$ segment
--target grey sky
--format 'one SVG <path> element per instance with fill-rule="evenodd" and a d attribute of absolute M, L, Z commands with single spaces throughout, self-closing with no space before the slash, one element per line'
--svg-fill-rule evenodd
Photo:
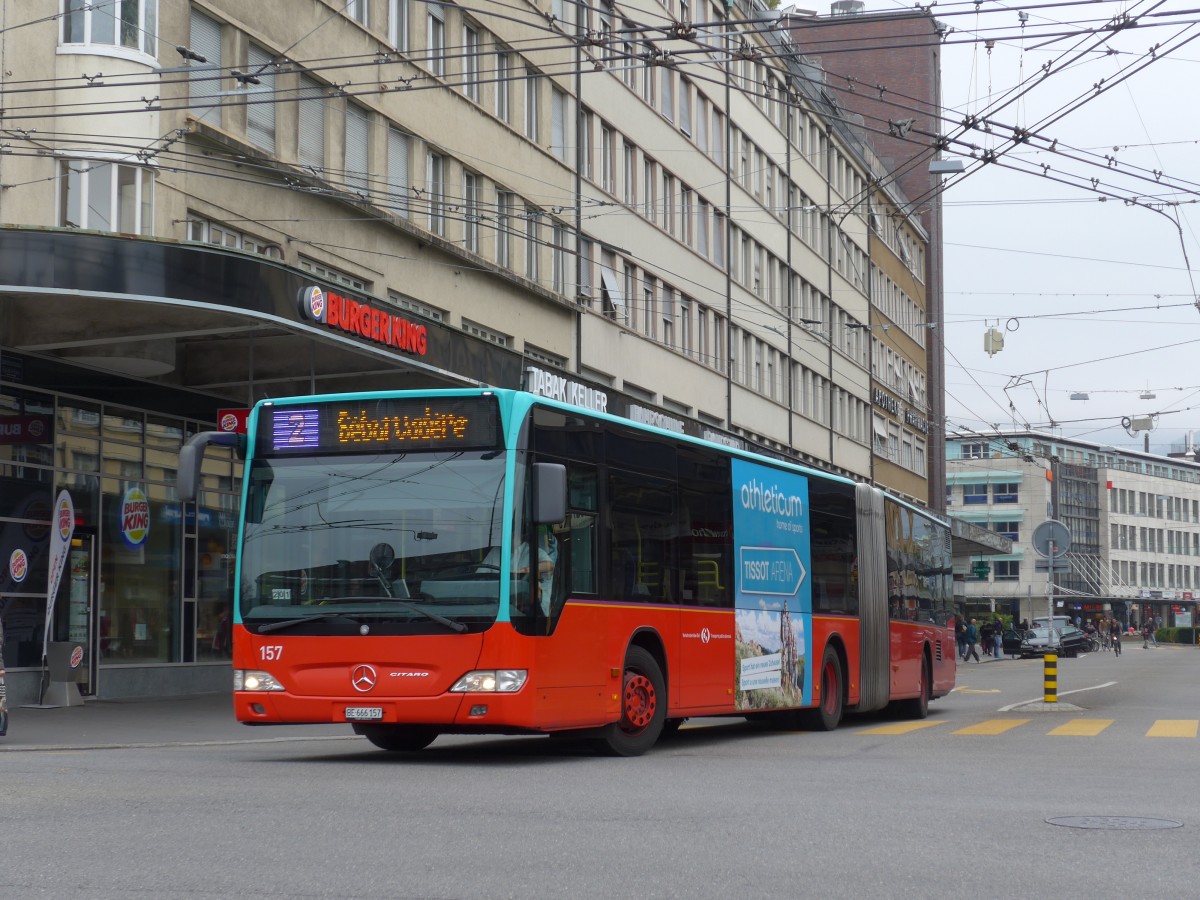
<path fill-rule="evenodd" d="M 1013 126 L 1031 130 L 1032 139 L 987 165 L 972 165 L 966 176 L 945 180 L 947 430 L 1060 426 L 1060 435 L 1142 449 L 1145 432 L 1132 438 L 1121 425 L 1122 418 L 1158 415 L 1149 441 L 1156 452 L 1184 442 L 1188 431 L 1200 431 L 1200 315 L 1185 257 L 1200 265 L 1200 209 L 1200 100 L 1194 86 L 1200 79 L 1200 16 L 1194 5 L 1179 2 L 1040 4 L 983 2 L 976 16 L 974 3 L 938 3 L 933 14 L 954 29 L 943 48 L 943 92 L 947 118 L 992 115 L 997 127 L 962 135 L 983 151 L 1010 149 Z M 991 326 L 1004 332 L 1005 348 L 991 357 L 984 350 L 984 332 Z M 1138 26 L 1088 35 L 1123 12 Z M 868 13 L 913 8 L 890 0 L 866 0 Z M 944 154 L 970 160 L 962 145 Z M 990 52 L 976 37 L 997 39 Z M 1012 101 L 993 115 L 991 103 Z M 1069 399 L 1083 391 L 1089 400 Z M 1027 14 L 1022 37 L 1020 12 Z"/>

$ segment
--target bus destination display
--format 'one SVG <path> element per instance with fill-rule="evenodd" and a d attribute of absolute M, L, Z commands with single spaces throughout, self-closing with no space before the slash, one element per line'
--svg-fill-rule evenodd
<path fill-rule="evenodd" d="M 494 399 L 481 397 L 397 399 L 396 398 L 324 403 L 302 406 L 276 406 L 261 411 L 268 421 L 260 424 L 261 452 L 280 454 L 307 452 L 375 452 L 456 449 L 493 449 L 499 442 L 498 409 Z"/>

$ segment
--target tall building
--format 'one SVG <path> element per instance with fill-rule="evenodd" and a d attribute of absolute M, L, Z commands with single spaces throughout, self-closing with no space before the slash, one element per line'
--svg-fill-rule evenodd
<path fill-rule="evenodd" d="M 498 6 L 387 0 L 111 0 L 30 0 L 6 4 L 0 51 L 6 99 L 0 173 L 0 553 L 10 563 L 0 579 L 10 691 L 19 700 L 36 690 L 47 606 L 51 509 L 64 488 L 74 499 L 75 537 L 50 628 L 52 638 L 86 645 L 85 693 L 116 697 L 226 688 L 239 460 L 210 454 L 199 504 L 181 506 L 173 490 L 180 443 L 265 397 L 314 392 L 483 384 L 534 389 L 682 433 L 761 450 L 888 486 L 919 501 L 927 498 L 925 440 L 890 443 L 889 424 L 872 417 L 874 383 L 932 410 L 937 390 L 922 366 L 927 317 L 921 292 L 892 289 L 925 278 L 932 231 L 917 219 L 883 230 L 913 204 L 821 88 L 820 70 L 785 39 L 761 2 L 518 3 Z"/>
<path fill-rule="evenodd" d="M 895 186 L 906 201 L 898 207 L 887 209 L 877 225 L 885 240 L 902 241 L 902 233 L 917 224 L 926 238 L 913 246 L 922 255 L 912 275 L 893 280 L 891 288 L 923 310 L 926 336 L 922 369 L 928 379 L 927 408 L 917 414 L 935 426 L 928 431 L 928 476 L 932 508 L 941 509 L 941 492 L 945 481 L 943 304 L 943 224 L 940 176 L 929 172 L 929 162 L 941 156 L 937 138 L 943 134 L 941 79 L 941 38 L 945 28 L 931 14 L 932 7 L 864 14 L 861 0 L 836 0 L 831 5 L 833 16 L 819 17 L 792 11 L 785 20 L 790 37 L 800 51 L 820 63 L 823 90 L 842 118 L 855 123 L 883 161 L 878 184 Z M 908 426 L 910 438 L 917 434 Z"/>
<path fill-rule="evenodd" d="M 966 609 L 971 613 L 1009 612 L 1018 620 L 1055 614 L 1088 619 L 1115 617 L 1125 624 L 1139 624 L 1151 615 L 1169 625 L 1194 625 L 1200 589 L 1200 464 L 1191 456 L 1172 458 L 1020 430 L 985 436 L 959 436 L 948 439 L 946 504 L 955 518 L 1011 538 L 1013 552 L 989 557 L 974 575 L 970 571 L 979 560 L 955 560 L 964 580 Z M 1034 539 L 1036 529 L 1049 520 L 1063 523 L 1071 541 L 1051 572 Z"/>

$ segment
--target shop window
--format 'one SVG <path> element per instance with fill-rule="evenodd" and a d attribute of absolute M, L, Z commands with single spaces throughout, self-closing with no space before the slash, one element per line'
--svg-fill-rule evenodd
<path fill-rule="evenodd" d="M 146 167 L 94 160 L 62 160 L 60 164 L 60 196 L 59 225 L 89 230 L 138 234 L 153 234 L 154 172 Z"/>

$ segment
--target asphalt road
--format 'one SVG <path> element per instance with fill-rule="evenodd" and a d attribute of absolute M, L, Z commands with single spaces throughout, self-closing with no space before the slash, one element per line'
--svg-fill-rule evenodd
<path fill-rule="evenodd" d="M 597 758 L 569 745 L 540 738 L 443 737 L 422 755 L 389 755 L 333 726 L 263 742 L 270 729 L 245 729 L 246 740 L 203 741 L 198 730 L 177 741 L 129 747 L 0 753 L 1 898 L 324 898 L 1023 897 L 1195 897 L 1200 891 L 1200 743 L 1199 650 L 1129 648 L 1119 660 L 1105 652 L 1060 662 L 1060 712 L 1011 705 L 1042 697 L 1042 664 L 1025 660 L 962 665 L 957 692 L 936 702 L 924 723 L 852 717 L 836 733 L 772 733 L 739 720 L 700 720 L 640 759 Z M 1111 828 L 1150 820 L 1183 823 L 1175 828 Z M 1054 817 L 1085 817 L 1086 829 L 1048 824 Z"/>

